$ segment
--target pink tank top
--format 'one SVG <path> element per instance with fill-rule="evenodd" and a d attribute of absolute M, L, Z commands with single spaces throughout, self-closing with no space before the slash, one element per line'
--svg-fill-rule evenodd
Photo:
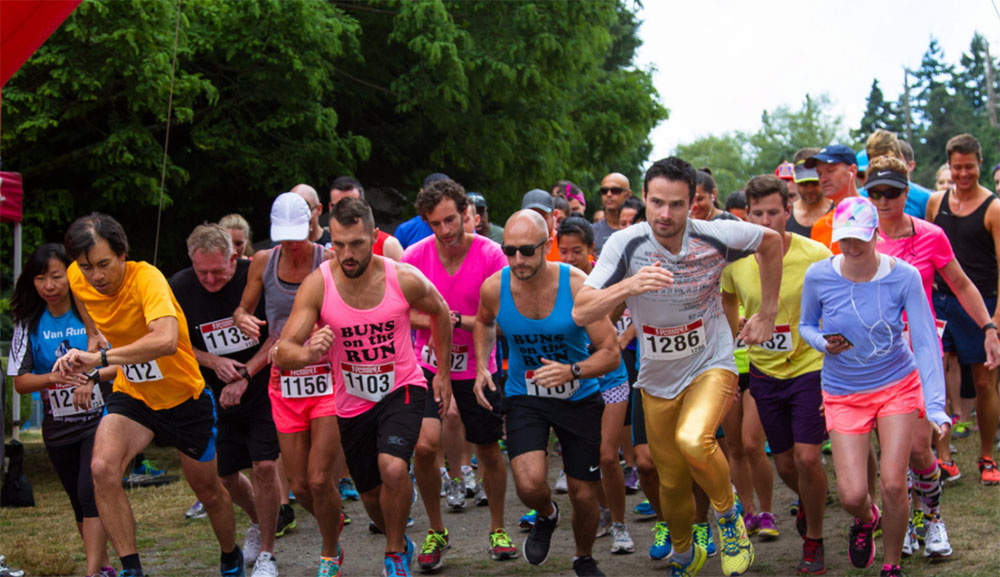
<path fill-rule="evenodd" d="M 330 326 L 335 336 L 329 355 L 335 386 L 335 399 L 338 417 L 350 418 L 368 411 L 380 400 L 402 386 L 427 387 L 422 371 L 417 364 L 410 334 L 410 307 L 399 285 L 395 262 L 383 258 L 386 280 L 383 300 L 376 307 L 363 310 L 354 308 L 345 303 L 339 293 L 328 261 L 320 265 L 325 283 L 325 294 L 319 322 L 320 326 Z"/>

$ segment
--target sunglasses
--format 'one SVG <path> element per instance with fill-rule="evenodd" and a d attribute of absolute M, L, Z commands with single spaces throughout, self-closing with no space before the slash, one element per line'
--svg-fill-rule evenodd
<path fill-rule="evenodd" d="M 524 245 L 520 246 L 508 245 L 502 245 L 501 247 L 504 254 L 509 257 L 514 257 L 519 250 L 523 256 L 528 257 L 534 256 L 536 250 L 544 245 L 547 239 L 535 245 Z"/>
<path fill-rule="evenodd" d="M 879 189 L 871 189 L 867 190 L 868 197 L 873 201 L 879 200 L 883 197 L 887 199 L 892 200 L 897 198 L 904 194 L 905 190 L 892 187 Z"/>
<path fill-rule="evenodd" d="M 611 194 L 617 196 L 627 191 L 626 189 L 621 187 L 602 187 L 599 189 L 601 196 Z"/>

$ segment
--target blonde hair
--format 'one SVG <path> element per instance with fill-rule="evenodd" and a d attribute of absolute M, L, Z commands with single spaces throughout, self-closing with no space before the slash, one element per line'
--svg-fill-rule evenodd
<path fill-rule="evenodd" d="M 247 221 L 239 214 L 233 213 L 220 218 L 219 225 L 226 229 L 237 229 L 242 231 L 244 235 L 245 243 L 243 254 L 237 256 L 242 257 L 252 257 L 253 253 L 251 233 L 250 227 Z"/>
<path fill-rule="evenodd" d="M 878 171 L 891 171 L 907 175 L 908 171 L 907 166 L 903 160 L 894 156 L 881 155 L 869 160 L 868 175 Z"/>
<path fill-rule="evenodd" d="M 899 142 L 895 133 L 882 129 L 877 129 L 874 133 L 869 136 L 865 147 L 869 162 L 878 157 L 889 155 L 901 160 L 903 156 Z M 870 163 L 868 168 L 871 170 Z"/>

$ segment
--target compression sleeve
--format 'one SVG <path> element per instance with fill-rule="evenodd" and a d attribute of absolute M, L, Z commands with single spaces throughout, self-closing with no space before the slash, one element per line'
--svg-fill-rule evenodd
<path fill-rule="evenodd" d="M 935 321 L 920 280 L 919 273 L 913 271 L 907 283 L 904 307 L 907 315 L 914 357 L 923 387 L 926 414 L 929 420 L 939 425 L 951 422 L 945 410 L 945 394 L 944 375 Z"/>

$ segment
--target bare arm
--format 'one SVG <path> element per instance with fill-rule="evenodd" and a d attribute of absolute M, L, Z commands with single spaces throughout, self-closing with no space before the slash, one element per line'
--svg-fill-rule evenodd
<path fill-rule="evenodd" d="M 271 350 L 272 361 L 283 369 L 294 370 L 319 362 L 332 346 L 334 337 L 333 331 L 327 326 L 313 332 L 322 308 L 324 289 L 324 281 L 321 269 L 318 268 L 310 273 L 300 286 L 293 304 L 292 310 L 279 339 Z"/>
<path fill-rule="evenodd" d="M 256 311 L 259 300 L 263 290 L 263 275 L 267 265 L 268 259 L 273 249 L 268 249 L 257 252 L 251 262 L 247 275 L 247 282 L 239 305 L 233 313 L 233 319 L 238 328 L 246 335 L 255 338 L 260 338 L 260 328 L 266 321 L 257 318 L 249 311 Z"/>
<path fill-rule="evenodd" d="M 499 306 L 499 299 L 500 273 L 495 273 L 484 282 L 480 290 L 480 302 L 473 329 L 473 334 L 476 356 L 476 375 L 474 390 L 478 402 L 482 407 L 493 409 L 483 393 L 483 387 L 488 386 L 492 392 L 497 390 L 490 373 L 488 359 L 493 353 L 496 342 L 496 316 Z"/>
<path fill-rule="evenodd" d="M 1000 267 L 1000 202 L 992 202 L 988 208 L 985 217 L 985 223 L 987 230 L 989 230 L 993 238 L 995 254 L 998 256 L 998 267 Z M 994 312 L 993 320 L 994 324 L 1000 325 L 1000 306 L 998 306 Z M 1000 294 L 1000 277 L 998 277 L 998 294 Z"/>
<path fill-rule="evenodd" d="M 735 338 L 738 333 L 739 321 L 739 300 L 737 295 L 726 291 L 722 291 L 722 304 L 725 315 Z"/>
<path fill-rule="evenodd" d="M 626 278 L 604 289 L 597 289 L 587 286 L 583 286 L 575 297 L 575 302 L 572 314 L 574 322 L 581 326 L 588 325 L 602 318 L 606 318 L 629 297 L 660 290 L 673 284 L 673 273 L 662 268 L 658 262 L 650 266 L 643 267 L 634 275 Z"/>
<path fill-rule="evenodd" d="M 396 262 L 402 262 L 403 248 L 399 241 L 394 236 L 390 236 L 383 242 L 383 256 Z"/>
<path fill-rule="evenodd" d="M 764 234 L 761 243 L 756 252 L 758 260 L 762 298 L 760 311 L 752 315 L 747 321 L 739 335 L 749 346 L 765 342 L 771 338 L 777 313 L 782 271 L 782 262 L 784 250 L 783 237 L 771 229 L 764 229 Z"/>
<path fill-rule="evenodd" d="M 148 333 L 133 343 L 105 351 L 105 356 L 109 365 L 123 365 L 149 362 L 161 357 L 174 354 L 177 350 L 178 334 L 178 322 L 176 317 L 168 316 L 153 320 L 148 325 Z M 72 349 L 57 360 L 54 369 L 64 375 L 80 372 L 87 372 L 103 363 L 101 352 L 88 352 Z"/>
<path fill-rule="evenodd" d="M 938 271 L 947 283 L 959 301 L 962 307 L 977 325 L 981 327 L 992 322 L 982 296 L 961 268 L 957 260 L 953 259 Z M 994 369 L 1000 362 L 1000 345 L 998 341 L 996 329 L 988 329 L 984 335 L 987 358 L 987 366 Z"/>
<path fill-rule="evenodd" d="M 416 268 L 406 264 L 397 264 L 397 274 L 401 288 L 412 308 L 429 316 L 431 335 L 436 357 L 440 360 L 433 380 L 434 400 L 438 403 L 441 414 L 446 414 L 451 400 L 450 358 L 452 337 L 451 319 L 447 303 L 430 281 Z"/>

